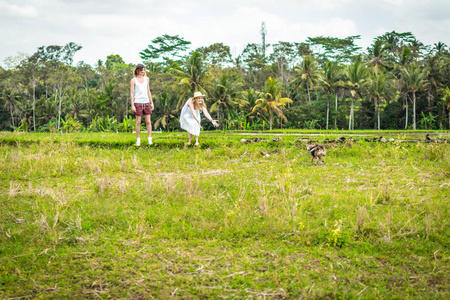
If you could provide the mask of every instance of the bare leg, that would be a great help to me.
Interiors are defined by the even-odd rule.
[[[195,136],[195,142],[196,140],[195,145],[196,146],[198,146],[199,145],[198,136]]]
[[[141,120],[141,116],[136,116],[136,124],[135,131],[136,129],[137,138],[140,138],[140,128]]]
[[[189,138],[188,145],[191,145],[192,139],[192,134],[189,133]]]
[[[145,119],[146,127],[148,132],[148,136],[149,138],[151,137],[152,127],[151,122],[150,115],[145,115]]]

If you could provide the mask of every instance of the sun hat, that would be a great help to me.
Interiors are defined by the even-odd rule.
[[[201,93],[202,92],[195,92],[193,98],[203,97],[207,97]]]

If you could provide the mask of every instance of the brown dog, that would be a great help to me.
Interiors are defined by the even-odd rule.
[[[315,158],[317,164],[320,160],[323,164],[325,162],[326,150],[323,146],[315,144],[313,145],[308,145],[307,148],[307,152],[308,150],[311,154],[311,161],[312,163]]]

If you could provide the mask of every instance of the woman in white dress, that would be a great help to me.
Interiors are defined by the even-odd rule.
[[[181,128],[187,131],[189,135],[189,140],[188,145],[190,145],[192,141],[192,136],[195,136],[195,146],[199,145],[198,139],[200,132],[201,124],[200,109],[209,121],[210,120],[215,127],[219,126],[219,123],[211,117],[207,110],[206,106],[204,102],[204,95],[200,92],[195,92],[193,97],[188,99],[183,107],[181,111],[180,118],[180,122]]]

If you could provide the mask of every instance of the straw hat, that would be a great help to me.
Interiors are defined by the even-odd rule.
[[[195,92],[193,97],[191,98],[205,97],[203,98],[207,97],[200,92]]]

